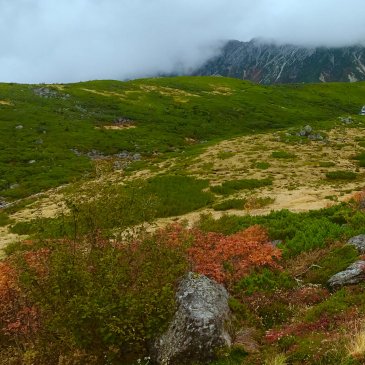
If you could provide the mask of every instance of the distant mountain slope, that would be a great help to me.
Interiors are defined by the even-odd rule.
[[[103,160],[115,161],[115,168],[120,169],[141,159],[153,159],[166,153],[178,153],[191,148],[204,148],[204,141],[220,140],[260,132],[321,122],[333,124],[339,117],[359,113],[361,106],[365,104],[365,83],[348,83],[263,86],[236,79],[219,77],[178,77],[145,79],[126,82],[112,81],[93,81],[74,84],[40,85],[0,84],[0,202],[24,197],[71,181],[93,171],[93,166]]]
[[[335,81],[346,82],[361,81],[365,80],[365,47],[357,46],[338,48],[307,48],[291,45],[277,45],[254,40],[249,42],[229,41],[224,47],[220,55],[210,60],[199,69],[195,71],[193,75],[218,75],[250,80],[261,84],[284,83],[317,82],[328,82]]]

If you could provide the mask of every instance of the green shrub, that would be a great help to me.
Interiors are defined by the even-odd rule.
[[[205,232],[213,232],[222,233],[228,235],[239,231],[242,226],[240,221],[240,217],[237,216],[224,214],[221,218],[217,219],[213,218],[212,214],[201,214],[199,220],[196,225]]]
[[[342,203],[330,208],[302,213],[293,213],[286,210],[276,211],[264,216],[256,216],[248,215],[240,217],[226,215],[218,219],[214,219],[211,215],[203,215],[197,224],[202,230],[218,232],[226,234],[230,234],[249,227],[256,224],[263,226],[267,229],[272,240],[283,240],[281,247],[285,258],[296,256],[302,252],[325,247],[337,240],[361,233],[361,223],[365,218],[364,213],[353,210],[350,205]]]
[[[309,322],[313,322],[319,319],[323,316],[329,318],[344,313],[348,310],[355,305],[363,311],[364,311],[365,307],[365,299],[363,293],[363,287],[359,287],[354,290],[345,287],[332,294],[329,298],[322,302],[314,306],[307,311],[305,315],[305,321]]]
[[[275,199],[271,197],[266,196],[260,197],[254,196],[252,196],[248,198],[247,197],[246,208],[251,209],[259,209],[267,206],[273,203],[274,203]]]
[[[323,218],[313,219],[307,219],[302,222],[301,230],[297,231],[293,237],[285,242],[283,246],[283,253],[284,257],[291,257],[297,255],[302,252],[325,247],[332,240],[340,238],[344,231],[342,227],[334,223],[333,223],[324,217]]]
[[[239,346],[233,346],[231,350],[228,352],[221,354],[218,355],[222,358],[209,364],[210,365],[242,365],[242,361],[246,358],[248,354],[244,349]]]
[[[254,167],[258,169],[265,170],[269,168],[270,166],[270,164],[266,162],[256,162],[254,165]]]
[[[199,180],[186,176],[157,176],[146,181],[136,181],[125,186],[116,185],[106,186],[90,183],[77,190],[72,190],[66,204],[71,212],[56,218],[44,218],[33,220],[29,222],[19,222],[11,228],[12,232],[20,234],[39,234],[43,237],[72,237],[87,234],[91,237],[97,231],[112,235],[134,225],[150,221],[155,218],[179,215],[190,212],[207,205],[213,201],[212,193],[202,191],[209,186],[207,181]]]
[[[276,300],[272,300],[268,302],[265,302],[259,306],[256,310],[257,314],[258,314],[265,329],[270,329],[276,326],[280,325],[284,323],[293,315],[295,311],[293,307],[288,305],[287,301],[281,300],[281,298],[277,298]]]
[[[354,180],[357,178],[357,174],[351,171],[339,170],[335,171],[333,171],[326,173],[326,178],[330,180]]]
[[[246,295],[250,295],[257,292],[270,292],[274,291],[278,289],[290,289],[296,286],[296,281],[291,277],[287,273],[279,271],[272,271],[268,269],[264,269],[258,273],[254,273],[247,276],[240,280],[235,287],[235,291],[242,292]]]
[[[213,200],[213,196],[208,192],[203,192],[209,185],[208,181],[204,180],[200,180],[187,176],[182,176],[164,175],[162,176],[157,176],[148,180],[146,186],[138,191],[141,197],[141,198],[151,196],[156,197],[156,217],[166,217],[184,214],[195,210],[210,204]]]
[[[12,221],[8,215],[7,213],[3,212],[0,211],[0,227],[2,227],[10,224]]]
[[[262,187],[272,185],[272,179],[242,179],[240,180],[232,180],[223,182],[221,185],[213,186],[209,189],[214,193],[222,195],[229,195],[233,194],[238,191],[246,189],[247,190],[253,190]]]
[[[57,363],[60,356],[66,357],[78,351],[93,355],[101,363],[115,364],[130,363],[133,358],[143,357],[147,353],[148,343],[164,330],[175,311],[175,289],[177,281],[188,269],[183,251],[160,243],[151,235],[138,242],[124,242],[118,246],[112,246],[105,240],[100,239],[95,242],[77,242],[48,244],[50,251],[46,266],[47,272],[34,270],[34,266],[25,263],[21,264],[21,287],[26,291],[28,300],[38,308],[42,323],[40,330],[33,334],[34,349],[40,353],[37,363]],[[37,251],[32,262],[36,262]]]
[[[223,160],[233,157],[235,154],[234,152],[222,151],[221,151],[217,154],[217,158]]]
[[[38,224],[38,220],[34,220],[32,221],[25,221],[17,222],[13,225],[10,227],[10,231],[13,233],[20,235],[27,235],[33,233],[37,230]]]
[[[232,209],[243,210],[245,207],[246,199],[229,199],[214,205],[213,208],[214,210],[219,211],[223,211]]]
[[[288,364],[295,364],[336,365],[345,365],[346,352],[341,343],[339,343],[338,339],[331,341],[333,339],[328,338],[326,334],[315,331],[309,335],[301,338],[296,338],[295,350],[291,351],[288,357]]]
[[[330,277],[335,274],[347,268],[347,267],[358,259],[358,253],[354,246],[350,245],[346,245],[344,246],[335,248],[319,261],[315,263],[316,266],[312,268],[308,271],[304,277],[305,282],[309,283],[313,283],[325,285]]]
[[[290,153],[286,151],[275,151],[270,155],[274,158],[281,159],[292,159],[296,158],[296,155],[292,153]]]
[[[322,161],[324,162],[319,162],[318,165],[320,167],[332,167],[337,165],[333,162],[327,161]]]

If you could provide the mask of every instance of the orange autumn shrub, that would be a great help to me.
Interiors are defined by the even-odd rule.
[[[173,224],[163,229],[159,230],[156,234],[157,241],[168,245],[172,247],[178,247],[185,246],[189,261],[191,265],[191,270],[205,275],[221,283],[229,285],[249,273],[252,268],[266,266],[279,268],[277,261],[281,256],[281,251],[271,244],[266,230],[262,227],[257,225],[228,236],[218,233],[210,232],[206,233],[198,229],[187,229],[178,224]]]
[[[350,199],[350,203],[352,200],[353,204],[353,207],[356,209],[365,209],[365,188],[364,190],[357,192],[352,195]]]
[[[29,303],[20,289],[18,283],[18,274],[11,264],[7,262],[0,262],[0,338],[3,336],[19,340],[27,337],[38,329],[38,318],[37,309]]]
[[[237,233],[227,236],[215,233],[204,233],[200,231],[195,231],[195,238],[193,246],[188,249],[189,256],[193,264],[193,269],[196,271],[214,279],[219,282],[229,285],[243,276],[249,273],[252,268],[266,266],[279,268],[277,261],[281,256],[281,251],[270,243],[268,235],[266,230],[260,226],[256,225]]]

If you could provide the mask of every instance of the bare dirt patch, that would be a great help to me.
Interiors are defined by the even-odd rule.
[[[0,100],[0,105],[12,106],[14,105],[11,101],[5,100]]]
[[[30,221],[39,218],[53,218],[66,211],[66,207],[64,202],[61,200],[65,197],[59,193],[58,195],[48,196],[32,204],[24,209],[17,212],[9,217],[17,222],[22,221]]]
[[[156,163],[151,162],[149,167],[127,176],[122,172],[114,172],[102,173],[90,183],[95,184],[120,184],[139,179],[148,179],[158,174],[179,171],[187,173],[198,178],[209,179],[212,186],[226,181],[237,179],[257,179],[272,178],[273,185],[251,191],[243,190],[229,196],[218,198],[220,201],[231,198],[257,198],[270,197],[274,201],[263,208],[225,211],[216,211],[210,208],[206,208],[177,217],[159,219],[148,227],[150,231],[176,221],[187,221],[190,226],[199,220],[201,214],[211,214],[216,219],[225,214],[233,214],[238,216],[267,214],[274,210],[288,209],[294,212],[300,212],[324,208],[348,199],[354,191],[364,188],[364,169],[358,168],[353,156],[362,150],[357,141],[359,137],[365,136],[365,128],[338,128],[328,132],[328,142],[318,141],[310,141],[306,143],[287,143],[280,140],[279,133],[248,136],[231,139],[209,147],[197,157],[185,159],[175,158]],[[51,218],[66,212],[62,191],[56,189],[43,195],[34,203],[11,216],[16,222],[27,221],[40,217]],[[353,181],[329,182],[325,176],[326,172],[337,170],[357,171],[359,177]],[[3,227],[0,231],[0,247],[21,238],[8,232],[8,229]],[[272,151],[285,151],[296,158],[282,159],[272,157]]]
[[[8,227],[0,227],[0,259],[4,257],[4,254],[3,249],[8,245],[14,242],[17,242],[22,240],[26,238],[26,236],[20,236],[16,234],[10,233]]]
[[[99,127],[95,127],[95,129],[99,129],[114,130],[122,130],[133,129],[137,127],[134,125],[104,125],[106,126]]]
[[[218,95],[222,95],[229,96],[233,94],[233,92],[231,88],[222,86],[218,86],[213,84],[208,85],[211,86],[213,89],[213,91],[208,92],[204,92],[207,94]]]
[[[364,129],[346,128],[332,129],[328,134],[328,142],[320,141],[303,141],[303,143],[286,143],[280,140],[279,134],[264,134],[237,138],[225,141],[209,148],[192,163],[189,172],[197,177],[210,179],[212,185],[216,185],[228,180],[243,179],[259,179],[270,178],[274,181],[271,187],[255,191],[258,196],[268,196],[276,200],[264,210],[258,210],[266,213],[272,210],[288,209],[298,211],[323,208],[331,204],[331,200],[339,201],[354,190],[364,187],[364,172],[359,170],[357,180],[353,181],[330,182],[326,180],[325,174],[330,171],[341,170],[358,171],[357,163],[352,157],[361,150],[355,138],[365,134]],[[275,158],[271,155],[273,151],[283,151],[296,156],[293,158],[285,159]],[[253,193],[245,192],[236,194],[235,197],[244,197]],[[324,162],[331,162],[335,165],[331,167],[321,167]],[[263,163],[268,165],[260,169]],[[220,158],[226,154],[227,158]]]
[[[105,91],[99,91],[91,89],[83,88],[81,90],[98,95],[108,97],[118,97],[122,99],[126,98],[125,97],[125,94],[113,92]]]
[[[172,88],[159,86],[147,85],[140,85],[140,89],[145,92],[157,92],[161,95],[165,96],[169,96],[173,97],[174,101],[178,102],[185,103],[189,101],[191,97],[200,97],[199,95],[195,94],[179,89]]]

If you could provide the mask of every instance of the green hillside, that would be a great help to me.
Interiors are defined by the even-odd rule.
[[[156,154],[176,151],[193,145],[203,146],[202,141],[221,140],[229,137],[308,123],[324,122],[345,114],[356,114],[364,101],[365,84],[298,85],[286,86],[261,86],[233,79],[201,77],[181,77],[149,79],[126,82],[110,81],[99,81],[62,85],[34,85],[0,84],[0,124],[1,134],[0,149],[0,195],[9,199],[24,197],[48,188],[63,184],[83,175],[92,169],[89,155],[114,155],[126,151],[131,154],[139,153],[144,158],[150,158]],[[133,128],[110,128],[118,118],[130,120]]]
[[[203,365],[362,365],[365,360],[365,304],[364,249],[349,239],[365,241],[365,117],[357,115],[365,100],[365,83],[275,86],[261,86],[233,79],[200,77],[143,79],[129,82],[97,81],[66,85],[0,85],[0,126],[1,130],[0,179],[0,201],[14,201],[8,206],[0,208],[0,364],[153,365],[151,346],[167,328],[176,311],[176,289],[187,272],[205,275],[225,286],[229,294],[228,304],[232,315],[226,328],[232,340],[232,348],[218,348],[214,362],[204,360]],[[353,277],[333,285],[328,280],[354,263],[358,265]],[[197,365],[188,357],[185,364]],[[48,189],[70,183],[58,189]]]

